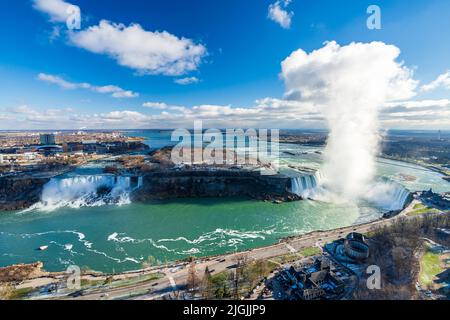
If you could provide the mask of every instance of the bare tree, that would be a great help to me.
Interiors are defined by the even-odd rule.
[[[200,280],[197,274],[196,265],[195,261],[192,257],[189,265],[187,283],[187,288],[189,292],[190,292],[192,297],[196,297],[195,296],[198,291],[200,283]]]
[[[239,293],[241,284],[245,279],[245,270],[248,265],[249,260],[247,255],[245,254],[236,254],[233,259],[235,263],[235,269],[233,281],[233,296],[235,300],[239,299]]]
[[[363,278],[358,287],[354,294],[354,299],[414,299],[418,297],[416,289],[414,284],[417,280],[420,269],[420,265],[419,257],[424,253],[424,238],[429,239],[444,244],[450,237],[440,235],[442,229],[448,229],[450,226],[450,214],[430,215],[413,219],[402,219],[394,220],[392,225],[384,227],[374,231],[374,235],[370,239],[370,255],[366,263],[368,265],[378,265],[382,271],[382,286],[381,290],[369,290]]]
[[[13,298],[14,292],[14,287],[12,284],[8,283],[0,283],[0,300],[9,300]]]
[[[212,286],[211,275],[208,266],[206,266],[204,275],[202,281],[201,285],[202,297],[205,299],[210,299],[212,296]]]

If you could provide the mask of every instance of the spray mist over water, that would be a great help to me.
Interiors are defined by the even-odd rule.
[[[133,191],[141,187],[143,183],[142,177],[138,177],[133,182],[131,177],[125,176],[103,175],[81,175],[79,176],[62,178],[58,177],[52,178],[44,187],[41,197],[41,201],[21,212],[26,212],[35,210],[51,212],[62,207],[78,208],[85,207],[97,207],[111,204],[118,205],[123,205],[131,203],[130,194]]]
[[[380,42],[364,43],[353,43],[341,47],[335,42],[328,42],[323,47],[308,54],[300,49],[294,52],[282,62],[282,76],[285,82],[287,98],[307,102],[314,103],[325,119],[330,132],[324,155],[325,162],[322,171],[321,185],[335,198],[353,201],[369,197],[377,197],[377,189],[386,194],[387,189],[374,183],[376,171],[376,157],[379,151],[379,127],[378,114],[386,101],[405,99],[412,97],[417,83],[412,78],[412,72],[397,60],[400,52],[397,47]]]

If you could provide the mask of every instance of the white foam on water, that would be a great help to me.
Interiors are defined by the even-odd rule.
[[[163,245],[158,245],[154,240],[150,238],[140,239],[135,239],[131,237],[127,236],[126,237],[124,233],[119,233],[115,232],[111,234],[107,237],[107,241],[112,241],[118,243],[124,243],[139,244],[143,243],[148,242],[155,248],[169,252],[175,252],[175,250],[172,250]]]
[[[369,184],[365,193],[362,198],[364,200],[378,208],[386,211],[401,210],[403,209],[410,194],[410,191],[401,184],[386,178],[381,178]],[[291,192],[300,196],[306,199],[310,199],[335,203],[337,204],[349,201],[332,193],[325,186],[320,171],[318,171],[313,174],[291,178]]]
[[[191,249],[183,251],[182,250],[182,254],[198,254],[202,252],[197,248],[191,248]]]
[[[150,238],[140,239],[136,239],[126,235],[125,233],[114,232],[107,236],[107,240],[119,244],[140,244],[148,242],[153,247],[164,251],[182,255],[193,254],[198,254],[202,252],[203,248],[212,247],[222,247],[226,246],[230,247],[234,247],[238,245],[242,245],[247,241],[252,241],[256,239],[266,240],[266,235],[270,235],[274,233],[274,229],[257,231],[242,231],[230,229],[225,229],[217,228],[216,230],[205,233],[194,239],[189,239],[182,236],[175,238],[164,238],[156,241]],[[202,245],[202,248],[194,247],[187,249],[181,249],[180,246],[175,244],[178,242],[182,242],[191,245]],[[170,248],[162,243],[174,243]]]
[[[78,231],[70,230],[59,230],[55,231],[51,231],[29,234],[16,234],[5,232],[0,232],[0,234],[5,235],[12,237],[16,237],[26,239],[48,235],[55,234],[63,234],[67,233],[77,236],[79,242],[82,243],[86,251],[99,255],[103,256],[108,259],[120,264],[130,262],[138,263],[137,259],[129,257],[126,257],[123,259],[113,257],[102,251],[97,250],[93,248],[93,243],[88,241],[84,233]],[[49,243],[59,246],[68,251],[72,255],[76,254],[79,255],[85,255],[82,253],[80,253],[73,250],[73,244],[61,244],[54,241],[49,241]],[[59,257],[61,264],[63,260]]]
[[[373,183],[363,198],[375,206],[384,210],[390,211],[403,210],[409,197],[411,192],[401,184],[387,179],[382,179],[384,180],[377,181]]]
[[[160,239],[156,242],[177,242],[181,241],[190,244],[200,244],[204,242],[210,242],[214,243],[215,240],[229,238],[238,240],[249,239],[260,239],[265,240],[265,236],[272,234],[274,230],[248,231],[242,231],[231,229],[226,229],[218,228],[215,230],[204,234],[195,239],[191,240],[183,237]]]
[[[96,207],[113,204],[119,206],[131,203],[130,194],[135,189],[142,187],[143,183],[143,178],[138,176],[136,185],[132,186],[131,177],[110,175],[105,174],[103,175],[84,175],[62,178],[53,178],[45,185],[42,193],[40,202],[25,210],[21,213],[37,210],[50,212],[62,207],[78,208],[83,207]]]
[[[314,198],[320,192],[322,180],[322,176],[319,170],[312,174],[303,175],[296,177],[291,178],[291,192],[304,198],[305,199]]]

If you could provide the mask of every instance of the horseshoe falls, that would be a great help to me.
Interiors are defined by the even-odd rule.
[[[390,211],[400,210],[404,208],[408,200],[411,193],[408,189],[399,183],[386,178],[380,178],[374,181],[363,198],[366,201],[383,210]],[[309,174],[291,178],[291,192],[303,197],[305,199],[314,199],[325,188],[321,185],[322,179],[321,171],[317,171],[313,174]]]

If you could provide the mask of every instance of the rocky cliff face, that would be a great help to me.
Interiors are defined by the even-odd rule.
[[[30,264],[22,264],[14,265],[6,267],[0,267],[0,282],[10,283],[11,282],[20,282],[24,281],[28,279],[33,279],[48,274],[42,271],[43,265],[42,261]]]
[[[0,211],[19,210],[27,208],[40,200],[40,196],[42,192],[43,186],[50,180],[45,178],[34,178],[22,177],[18,178],[10,177],[5,178],[0,178]]]
[[[139,201],[144,201],[154,199],[184,198],[189,197],[220,197],[245,196],[261,200],[282,201],[289,201],[300,200],[300,197],[289,192],[290,184],[290,178],[282,175],[265,176],[255,171],[235,170],[204,170],[198,171],[183,170],[181,171],[162,171],[149,173],[144,176],[144,180],[143,187],[136,192],[133,196],[134,200]]]

